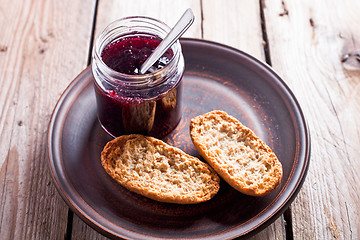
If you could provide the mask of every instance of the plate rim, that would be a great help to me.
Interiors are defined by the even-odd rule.
[[[242,55],[266,70],[271,73],[286,91],[291,98],[301,119],[299,119],[300,126],[303,133],[304,140],[303,155],[303,163],[299,172],[292,190],[287,197],[274,212],[263,221],[245,232],[238,233],[236,227],[217,234],[209,236],[208,238],[221,237],[228,235],[228,237],[248,237],[256,234],[268,226],[278,218],[282,214],[283,214],[299,193],[306,178],[310,162],[311,148],[311,139],[308,124],[300,104],[294,94],[286,83],[274,69],[265,62],[254,57],[247,53],[236,48],[219,43],[207,40],[191,38],[181,38],[180,42],[187,44],[198,44],[225,49],[232,52]],[[48,153],[48,165],[54,183],[58,191],[71,210],[81,219],[94,229],[105,236],[121,238],[122,237],[140,237],[144,235],[125,229],[120,226],[127,233],[116,233],[103,226],[99,226],[99,222],[92,218],[84,211],[80,208],[76,202],[69,198],[66,189],[80,196],[77,192],[68,187],[61,183],[60,179],[55,170],[53,150],[54,128],[55,127],[57,114],[63,106],[63,103],[73,87],[77,84],[83,84],[82,89],[79,93],[91,83],[86,82],[82,83],[83,76],[89,73],[91,66],[87,66],[84,70],[79,73],[70,83],[63,92],[57,102],[52,113],[49,124],[48,129],[47,147]],[[71,180],[66,183],[72,185]],[[89,205],[86,206],[96,212]],[[64,177],[68,178],[65,171]],[[61,139],[59,148],[61,150]],[[74,98],[73,102],[78,99]],[[278,194],[277,199],[281,194]],[[271,202],[276,204],[276,201]],[[150,236],[144,236],[147,238]]]

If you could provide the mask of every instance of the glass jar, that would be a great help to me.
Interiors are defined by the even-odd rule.
[[[144,17],[127,17],[116,21],[107,26],[95,41],[91,65],[94,81],[98,118],[103,128],[111,135],[115,137],[125,134],[139,133],[160,138],[165,136],[175,128],[181,119],[182,111],[182,86],[181,82],[184,70],[184,60],[179,40],[166,52],[155,65],[155,70],[142,74],[136,74],[142,64],[155,48],[171,29],[165,24],[155,19]]]

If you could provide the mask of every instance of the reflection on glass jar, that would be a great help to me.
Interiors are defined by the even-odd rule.
[[[106,28],[95,41],[92,63],[92,73],[93,73],[99,120],[103,128],[114,137],[124,134],[139,133],[159,137],[164,137],[176,127],[180,120],[182,113],[181,99],[182,93],[182,85],[181,81],[184,70],[184,61],[179,40],[153,65],[151,72],[141,75],[137,73],[140,67],[170,30],[164,23],[154,19],[143,17],[130,17],[115,21]]]

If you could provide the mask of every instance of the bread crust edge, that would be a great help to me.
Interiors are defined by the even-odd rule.
[[[263,196],[268,194],[274,190],[280,185],[282,178],[283,173],[282,168],[282,164],[278,159],[273,151],[258,137],[257,137],[253,131],[245,126],[238,120],[232,116],[223,111],[219,110],[216,110],[209,112],[191,119],[190,126],[190,136],[193,143],[197,150],[204,159],[220,176],[224,180],[232,187],[238,191],[244,194],[252,196]],[[276,177],[274,182],[271,183],[272,187],[264,190],[255,189],[247,187],[243,182],[236,179],[229,175],[226,170],[217,164],[216,157],[212,157],[198,138],[193,132],[195,126],[199,124],[198,122],[200,118],[208,115],[209,114],[219,114],[223,116],[228,120],[236,124],[241,130],[249,133],[253,139],[259,142],[266,150],[272,157],[272,162],[274,162],[275,167],[274,172],[275,170]]]
[[[220,179],[216,172],[206,163],[203,162],[199,159],[187,154],[180,149],[167,144],[160,140],[153,137],[136,134],[129,135],[124,135],[114,139],[106,144],[101,154],[101,163],[103,167],[109,176],[119,184],[130,191],[134,192],[141,195],[156,201],[168,203],[183,204],[196,204],[207,201],[211,199],[216,195],[219,190],[220,186]],[[156,193],[148,191],[145,189],[140,189],[135,187],[128,183],[122,181],[119,176],[111,166],[111,159],[115,156],[111,156],[115,154],[112,150],[112,148],[121,146],[125,142],[130,139],[134,138],[139,136],[144,137],[153,143],[163,145],[169,148],[169,150],[174,151],[180,154],[184,154],[193,161],[205,168],[209,170],[209,173],[214,183],[214,190],[210,193],[203,196],[199,196],[185,197],[181,195],[175,196],[174,195],[170,196],[164,195],[160,193]]]

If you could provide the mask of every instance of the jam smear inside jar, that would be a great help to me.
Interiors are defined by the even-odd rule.
[[[116,78],[116,81],[103,81],[98,69],[94,71],[94,62],[92,67],[95,80],[94,82],[97,105],[98,118],[103,128],[111,135],[115,137],[125,134],[139,133],[156,137],[161,138],[170,133],[177,125],[181,118],[182,112],[181,105],[182,85],[181,81],[184,66],[182,55],[180,61],[180,66],[176,65],[179,63],[174,62],[175,53],[171,47],[152,67],[152,73],[149,72],[142,76],[138,72],[141,66],[161,42],[161,38],[157,36],[146,34],[139,34],[122,37],[105,45],[100,53],[101,61],[112,71],[119,73],[120,79]],[[139,76],[141,80],[137,79]]]

